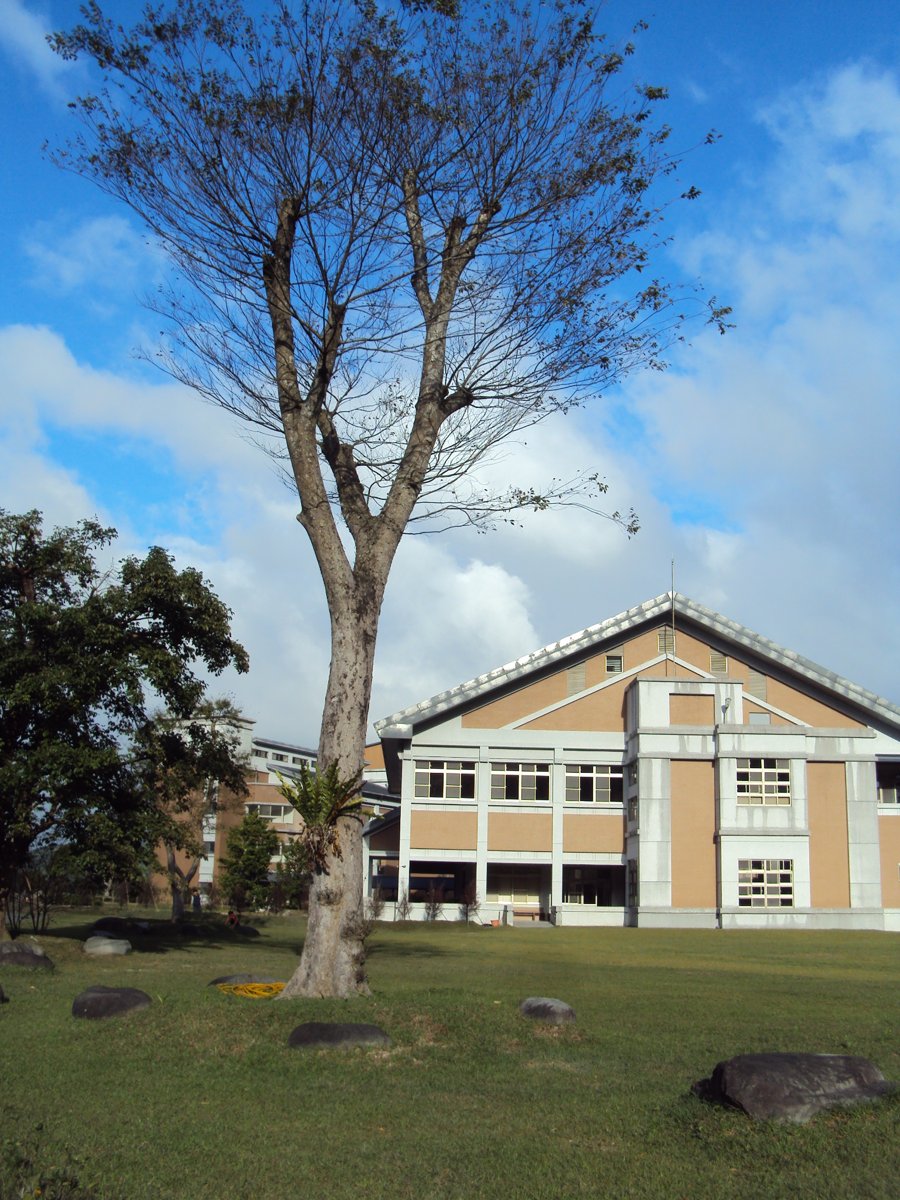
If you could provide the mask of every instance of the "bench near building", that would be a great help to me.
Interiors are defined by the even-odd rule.
[[[560,925],[900,929],[900,708],[681,595],[667,593],[517,661],[377,722],[389,788],[401,797],[400,809],[370,823],[365,841],[368,887],[389,901],[409,899],[413,918],[425,916],[428,897],[446,920],[463,915],[462,900],[477,893],[480,919],[546,919]]]

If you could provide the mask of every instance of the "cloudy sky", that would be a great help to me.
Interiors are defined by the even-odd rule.
[[[636,375],[577,415],[543,426],[503,462],[511,480],[540,482],[565,465],[599,471],[609,481],[611,506],[639,511],[642,531],[631,541],[610,523],[567,510],[529,517],[522,528],[408,539],[398,556],[384,611],[371,717],[380,717],[668,590],[673,558],[678,590],[896,702],[900,702],[900,550],[896,515],[900,438],[900,20],[893,0],[707,0],[610,0],[609,28],[619,35],[642,16],[651,24],[639,43],[637,65],[646,81],[671,89],[667,117],[679,146],[699,145],[711,127],[723,136],[690,156],[688,174],[703,196],[670,216],[669,276],[702,285],[734,308],[735,329],[723,338],[698,326],[664,374]],[[251,674],[216,681],[214,692],[231,694],[264,735],[314,746],[328,656],[326,611],[313,561],[294,516],[297,506],[264,457],[229,419],[134,359],[134,347],[154,341],[157,327],[138,299],[164,269],[157,252],[128,213],[81,180],[49,165],[40,149],[73,131],[66,101],[86,85],[84,68],[55,60],[43,36],[78,19],[75,0],[0,0],[2,172],[0,203],[0,508],[42,508],[48,524],[71,523],[88,514],[118,527],[123,554],[158,543],[202,570],[234,612],[234,630],[251,653]],[[112,0],[107,10],[126,20],[139,6]]]

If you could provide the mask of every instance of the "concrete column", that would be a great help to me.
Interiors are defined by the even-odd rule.
[[[483,903],[486,899],[487,885],[488,836],[488,821],[491,765],[489,761],[479,761],[476,765],[476,793],[477,815],[476,846],[476,886],[479,898]]]
[[[551,890],[550,907],[561,905],[563,896],[563,829],[565,806],[565,764],[557,760],[551,767],[552,835]]]
[[[409,894],[410,861],[410,837],[412,808],[414,801],[414,763],[408,751],[402,755],[400,834],[399,842],[398,883],[398,902],[402,896]]]
[[[846,763],[846,780],[850,891],[851,908],[881,908],[882,899],[875,761]]]

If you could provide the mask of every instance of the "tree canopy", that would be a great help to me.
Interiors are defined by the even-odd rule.
[[[180,919],[203,856],[204,833],[219,814],[234,808],[248,792],[246,781],[247,762],[240,745],[241,714],[229,700],[220,698],[201,702],[187,721],[165,713],[158,713],[138,731],[134,741],[134,764],[145,793],[156,800],[155,818],[160,827],[159,839],[165,852],[167,874],[171,891],[173,920]]]
[[[247,671],[247,652],[230,636],[229,612],[194,568],[177,570],[169,554],[153,547],[143,559],[128,557],[106,570],[97,559],[115,537],[115,531],[88,520],[44,534],[38,511],[17,515],[0,510],[0,892],[6,892],[34,844],[50,838],[97,850],[117,840],[153,844],[160,833],[156,795],[146,785],[145,765],[138,750],[152,720],[148,706],[160,699],[172,713],[188,719],[204,696],[205,684],[195,669],[198,663],[216,675],[230,666]]]
[[[545,489],[515,482],[495,492],[478,471],[505,441],[550,415],[590,400],[638,366],[659,367],[690,306],[703,310],[703,300],[656,274],[660,219],[669,200],[694,199],[697,190],[678,183],[668,128],[655,117],[664,87],[625,88],[621,68],[634,46],[610,42],[598,26],[593,6],[577,0],[499,2],[273,1],[256,17],[234,0],[184,0],[174,7],[148,7],[131,29],[118,25],[91,2],[80,25],[51,39],[59,54],[94,60],[103,86],[73,103],[84,129],[56,158],[130,205],[167,250],[178,273],[152,303],[168,318],[167,368],[207,398],[253,425],[297,491],[300,523],[312,542],[331,617],[332,656],[319,742],[319,766],[352,779],[362,765],[379,616],[390,569],[401,537],[421,518],[430,529],[485,521],[518,508],[598,501],[606,486],[599,471],[572,478],[565,465]],[[341,816],[343,856],[317,868],[300,973],[284,993],[343,994],[366,988],[358,915],[362,905],[359,821]],[[712,303],[707,316],[722,327],[726,311]]]

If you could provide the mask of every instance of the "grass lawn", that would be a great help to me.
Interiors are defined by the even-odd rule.
[[[0,1200],[35,1194],[13,1186],[11,1162],[28,1150],[36,1166],[18,1173],[29,1180],[67,1160],[82,1186],[124,1200],[240,1200],[265,1196],[339,1200],[513,1200],[590,1197],[861,1200],[900,1193],[900,1100],[820,1116],[804,1127],[752,1122],[739,1113],[711,1108],[690,1096],[689,1087],[719,1060],[745,1051],[786,1050],[860,1054],[873,1060],[889,1078],[900,1079],[900,938],[866,933],[481,929],[449,925],[379,925],[370,942],[371,999],[346,1002],[253,1000],[224,995],[205,984],[217,975],[247,970],[288,978],[304,933],[301,917],[260,919],[261,938],[246,942],[219,925],[206,938],[153,937],[126,959],[88,959],[81,950],[88,915],[60,914],[42,943],[58,967],[53,974],[3,967],[0,982],[11,1002],[0,1007],[0,1118],[6,1158]],[[380,1024],[394,1039],[391,1049],[344,1052],[288,1050],[287,1035],[302,1020],[359,1020]],[[152,994],[150,1010],[96,1023],[71,1018],[71,999],[92,983],[130,985]],[[527,1021],[516,1010],[527,995],[556,995],[575,1006],[576,1025],[557,1029]]]

